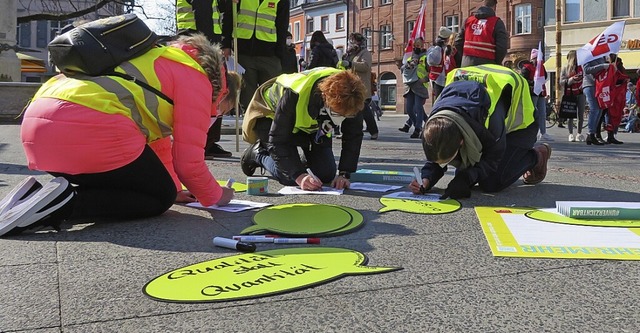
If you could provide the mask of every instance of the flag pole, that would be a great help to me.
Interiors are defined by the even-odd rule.
[[[232,11],[233,31],[232,36],[233,34],[233,44],[234,52],[233,50],[234,58],[234,68],[237,72],[238,67],[237,38],[237,4],[234,0],[232,3]],[[235,125],[236,147],[236,152],[239,152],[240,148],[239,147],[239,120],[240,114],[239,100],[240,94],[236,94],[235,107]]]

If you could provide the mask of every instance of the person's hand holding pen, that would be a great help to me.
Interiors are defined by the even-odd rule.
[[[308,172],[302,174],[297,177],[296,182],[302,190],[308,190],[313,191],[322,189],[322,181],[315,176],[308,167],[306,170]]]
[[[426,193],[428,188],[429,188],[429,180],[426,178],[422,178],[419,169],[415,166],[413,170],[415,175],[415,179],[410,183],[409,188],[413,194],[424,194]]]
[[[222,195],[218,202],[215,204],[219,206],[224,206],[226,205],[233,199],[235,191],[232,187],[233,183],[235,182],[233,178],[231,178],[227,181],[226,185],[221,187],[222,191]]]

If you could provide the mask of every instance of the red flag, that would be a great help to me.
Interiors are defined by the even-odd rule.
[[[413,43],[416,38],[422,38],[424,41],[425,35],[425,31],[426,21],[425,10],[426,6],[423,1],[419,14],[412,31],[403,57],[403,63],[406,63],[406,61],[411,55],[413,51]]]

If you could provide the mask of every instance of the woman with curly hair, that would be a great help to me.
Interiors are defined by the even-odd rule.
[[[242,170],[248,176],[252,176],[258,166],[264,168],[283,185],[298,186],[305,190],[320,190],[323,183],[329,183],[334,187],[340,189],[349,187],[349,175],[356,170],[363,138],[361,109],[365,98],[365,88],[359,77],[354,72],[325,67],[320,67],[295,74],[284,74],[270,80],[258,88],[248,108],[243,124],[243,139],[253,145],[245,150],[241,159]],[[344,116],[341,127],[343,134],[339,166],[336,168],[334,155],[332,149],[332,135],[335,124],[331,116]],[[301,147],[305,158],[303,163],[296,147]]]
[[[21,129],[21,137],[29,168],[47,172],[57,178],[42,186],[31,177],[22,182],[0,205],[5,212],[0,218],[0,235],[7,233],[13,234],[41,225],[58,227],[62,220],[80,218],[109,218],[122,220],[157,216],[169,209],[174,202],[189,202],[197,200],[203,205],[227,205],[234,195],[232,188],[220,187],[204,162],[204,147],[211,116],[228,112],[233,106],[240,84],[239,75],[225,72],[221,50],[202,35],[191,36],[180,36],[171,46],[153,48],[142,55],[121,64],[115,71],[128,73],[152,86],[171,99],[173,104],[132,82],[116,76],[86,76],[73,73],[61,74],[44,83],[27,107]],[[16,205],[16,199],[23,199],[23,203]]]

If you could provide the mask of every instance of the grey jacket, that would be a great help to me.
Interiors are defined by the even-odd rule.
[[[507,53],[508,45],[508,34],[504,22],[500,19],[497,20],[493,33],[493,36],[496,44],[495,53],[495,59],[493,60],[464,55],[463,49],[465,38],[465,26],[461,27],[461,31],[457,36],[454,42],[454,46],[458,51],[455,57],[456,62],[462,67],[473,66],[484,64],[495,64],[502,65],[502,62]],[[480,18],[486,18],[496,16],[493,9],[482,5],[474,14],[475,17]]]
[[[583,67],[584,75],[582,87],[583,88],[595,86],[595,75],[603,70],[608,69],[609,63],[606,62],[604,57],[600,57],[602,58],[595,59],[591,61],[584,64]]]

